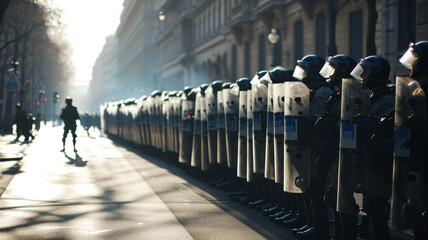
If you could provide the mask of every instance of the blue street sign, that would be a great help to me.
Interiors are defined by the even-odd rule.
[[[9,91],[15,91],[19,90],[19,83],[17,82],[17,78],[14,72],[11,72],[11,73],[8,80],[5,85],[6,90]]]

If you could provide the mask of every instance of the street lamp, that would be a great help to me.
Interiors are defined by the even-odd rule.
[[[268,39],[270,43],[275,44],[278,42],[280,37],[275,28],[272,28],[270,33],[268,35]]]
[[[160,21],[164,21],[166,18],[165,12],[162,10],[160,10],[159,13],[158,18]]]

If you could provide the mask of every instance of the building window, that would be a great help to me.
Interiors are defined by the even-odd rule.
[[[266,67],[266,49],[265,36],[264,34],[260,34],[258,40],[258,71],[264,70]]]
[[[251,74],[251,46],[249,41],[245,41],[244,58],[244,73],[246,76],[250,76]]]
[[[294,23],[294,62],[303,58],[304,51],[304,47],[303,42],[304,42],[303,29],[303,22],[300,20]]]
[[[236,80],[237,78],[237,49],[236,45],[233,45],[232,47],[232,51],[231,58],[232,56],[231,62],[232,60],[231,69],[231,76],[233,80]]]
[[[349,18],[349,55],[355,59],[361,59],[363,55],[363,26],[362,28],[363,20],[363,15],[361,10],[351,12]]]
[[[326,20],[324,12],[320,12],[316,17],[316,38],[315,36],[316,42],[316,55],[317,55],[324,58],[326,57]]]
[[[408,47],[410,42],[416,42],[416,15],[417,17],[416,8],[416,0],[409,0],[407,1],[398,1],[398,50],[406,50]]]
[[[273,58],[272,67],[281,66],[282,64],[282,38],[281,31],[279,30],[277,30],[277,33],[280,37],[279,41],[273,45]]]

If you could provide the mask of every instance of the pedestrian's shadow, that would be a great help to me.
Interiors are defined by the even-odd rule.
[[[68,153],[64,152],[65,157],[70,161],[66,163],[70,165],[75,165],[77,167],[85,167],[87,163],[87,161],[83,161],[83,160],[78,153],[75,153],[75,157],[70,156],[66,154]]]

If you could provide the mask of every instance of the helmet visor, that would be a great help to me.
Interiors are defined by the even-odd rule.
[[[404,65],[406,68],[411,69],[415,63],[418,59],[418,58],[414,52],[413,48],[411,46],[406,52],[400,59],[400,63]]]
[[[307,75],[310,65],[310,63],[305,61],[299,60],[298,59],[293,75],[293,77],[297,79],[302,80],[307,77]]]
[[[371,64],[360,62],[354,69],[351,73],[350,75],[356,79],[362,82],[364,80],[362,79],[368,78],[373,70],[373,66]]]
[[[320,72],[319,72],[321,76],[323,76],[325,78],[331,78],[329,77],[335,74],[335,69],[336,71],[335,67],[332,66],[330,62],[327,61],[324,65]]]

